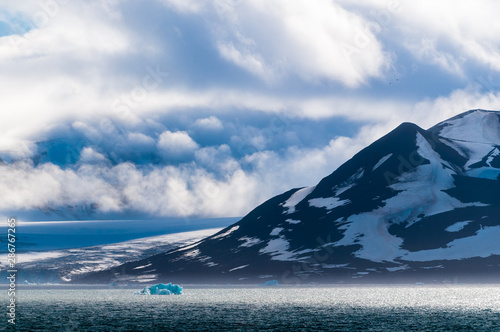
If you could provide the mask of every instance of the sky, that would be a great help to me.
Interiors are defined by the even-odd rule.
[[[314,185],[349,158],[405,121],[425,128],[473,108],[500,110],[500,23],[496,17],[500,10],[498,1],[306,0],[136,0],[35,0],[16,1],[0,0],[0,160],[0,211],[43,210],[67,206],[88,206],[100,213],[139,213],[161,217],[210,217],[243,216],[260,203],[288,189]]]

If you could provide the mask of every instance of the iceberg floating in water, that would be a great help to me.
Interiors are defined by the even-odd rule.
[[[266,282],[260,285],[261,286],[279,286],[279,284],[277,280],[269,280],[271,281],[266,281]]]
[[[146,287],[142,290],[134,293],[136,294],[134,295],[181,295],[182,293],[183,288],[181,286],[174,284],[170,283],[166,284],[161,283],[155,285]]]

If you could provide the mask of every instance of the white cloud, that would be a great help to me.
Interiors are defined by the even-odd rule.
[[[297,179],[295,171],[304,171],[315,180],[319,177],[317,171],[324,172],[324,168],[328,168],[328,173],[335,163],[328,162],[335,155],[330,152],[320,151],[303,152],[302,156],[298,154],[283,160],[271,152],[263,152],[252,156],[252,162],[257,165],[253,171],[243,171],[234,159],[227,157],[225,162],[212,166],[224,168],[223,177],[219,177],[200,166],[188,165],[155,167],[149,171],[139,169],[129,163],[123,163],[113,167],[105,164],[86,164],[74,169],[62,169],[56,165],[46,164],[35,167],[25,163],[19,163],[0,166],[0,210],[45,209],[54,209],[77,205],[96,205],[99,212],[114,212],[135,211],[154,216],[240,216],[245,214],[257,205],[273,195],[310,179]],[[205,164],[215,161],[210,155],[216,150],[204,151]],[[228,147],[220,147],[224,151]],[[307,156],[307,161],[301,158]],[[323,163],[317,164],[318,159]],[[90,154],[90,150],[83,153]]]
[[[95,144],[99,144],[102,139],[102,133],[97,129],[85,123],[80,121],[77,121],[72,124],[72,128],[79,132],[83,134],[83,136],[91,142]]]
[[[500,42],[498,38],[500,31],[500,25],[490,23],[497,21],[496,17],[500,9],[500,3],[493,0],[482,0],[476,1],[472,4],[468,1],[445,0],[437,2],[429,0],[417,1],[392,1],[378,0],[364,1],[340,0],[343,5],[362,16],[383,31],[385,36],[389,39],[406,47],[411,51],[416,51],[424,62],[431,61],[445,70],[459,72],[466,60],[476,61],[500,72]],[[392,10],[397,7],[397,11]]]
[[[226,59],[267,80],[279,76],[297,75],[308,81],[327,80],[337,81],[351,87],[358,86],[372,77],[380,77],[388,59],[379,42],[362,17],[347,11],[334,2],[326,0],[312,2],[305,0],[290,1],[280,0],[273,1],[252,0],[241,2],[227,11],[217,37],[220,53]]]
[[[355,119],[380,121],[389,117],[394,108],[380,107],[383,111],[371,112],[361,110],[374,102],[378,105],[414,103],[419,100],[381,100],[380,95],[369,97],[328,90],[320,93],[282,93],[267,89],[268,85],[251,89],[226,82],[221,85],[213,83],[204,88],[174,83],[175,88],[163,86],[147,93],[147,98],[124,114],[113,112],[112,103],[140,86],[148,65],[165,64],[166,71],[175,55],[170,50],[183,43],[175,44],[160,34],[154,40],[133,34],[140,24],[129,20],[123,15],[120,1],[88,1],[84,2],[61,2],[47,24],[23,35],[0,37],[0,62],[2,66],[0,108],[10,115],[0,120],[1,146],[28,145],[27,139],[46,125],[70,118],[85,122],[84,117],[105,116],[118,117],[139,122],[151,113],[179,112],[189,108],[207,108],[213,112],[251,110],[274,112],[283,110],[302,117],[323,118],[340,115]],[[383,68],[392,60],[391,49],[400,47],[418,51],[413,54],[421,62],[434,63],[448,72],[462,73],[470,59],[500,71],[498,36],[500,32],[498,25],[477,22],[495,22],[498,5],[495,1],[479,1],[472,5],[461,1],[419,2],[355,1],[307,1],[219,0],[210,4],[200,1],[163,0],[168,8],[175,8],[187,25],[192,19],[208,29],[204,41],[229,61],[257,75],[287,91],[287,79],[300,76],[307,91],[333,80],[351,86],[358,86],[374,77],[383,77]],[[40,11],[45,12],[37,0],[5,3],[6,10],[30,19]],[[131,59],[137,62],[134,75],[128,71],[130,63],[124,59]],[[350,63],[343,54],[353,49]],[[148,57],[141,57],[138,50],[147,50]],[[144,11],[151,5],[144,2]]]
[[[106,157],[102,154],[94,150],[94,149],[90,147],[86,147],[84,148],[83,148],[80,154],[80,162],[85,163],[90,163],[88,164],[108,161]]]
[[[418,26],[420,35],[432,35],[441,42],[443,54],[447,49],[447,45],[451,45],[456,57],[467,57],[491,65],[496,71],[500,70],[500,61],[498,57],[500,48],[500,43],[497,37],[500,32],[500,25],[483,24],[480,22],[495,22],[496,13],[500,10],[500,3],[488,0],[477,1],[472,5],[466,1],[452,1],[448,0],[437,3],[428,1],[404,4],[405,8],[401,21],[405,21],[409,28]]]
[[[134,146],[140,147],[151,146],[155,144],[155,142],[153,138],[142,133],[137,132],[133,132],[127,134],[128,141]]]
[[[205,118],[197,119],[194,124],[196,126],[200,128],[217,131],[223,129],[223,125],[221,121],[216,117],[215,116],[211,116],[207,118]]]
[[[44,164],[36,167],[24,162],[0,166],[0,184],[1,196],[0,209],[43,209],[65,205],[72,205],[98,203],[100,210],[106,212],[120,209],[120,193],[103,178],[99,178],[94,168],[89,165],[83,167],[77,172],[70,170],[63,170],[53,164]]]
[[[191,138],[187,132],[183,131],[174,132],[168,131],[164,131],[159,137],[158,141],[157,146],[163,156],[168,159],[173,158],[175,159],[181,157],[194,153],[194,151],[198,149],[198,144]]]
[[[126,70],[112,71],[113,65],[120,57],[133,55],[142,43],[134,34],[129,32],[117,12],[117,1],[84,1],[72,2],[54,1],[34,1],[10,2],[4,9],[9,13],[18,15],[26,27],[31,27],[32,31],[19,30],[19,34],[0,37],[0,63],[3,67],[0,83],[4,87],[0,92],[0,108],[9,115],[0,122],[2,137],[8,137],[13,140],[20,140],[28,138],[34,133],[47,126],[62,120],[89,117],[104,113],[110,113],[111,103],[118,97],[129,78]],[[46,23],[39,25],[33,22],[36,16],[47,17]]]
[[[254,74],[261,77],[266,80],[272,80],[274,75],[273,76],[273,71],[265,62],[261,55],[253,52],[247,49],[238,49],[231,43],[223,44],[225,43],[219,43],[218,48],[221,55],[226,59],[241,67]]]
[[[447,51],[441,51],[437,50],[436,45],[436,41],[431,39],[422,39],[421,41],[412,43],[407,43],[407,47],[413,52],[420,61],[434,64],[455,75],[464,76],[464,73],[462,69],[462,66],[465,60],[465,57],[458,58],[453,54],[452,54]]]
[[[5,136],[0,138],[0,159],[5,161],[9,161],[13,159],[19,160],[31,157],[36,150],[36,146],[33,142],[26,140],[22,140],[15,138]]]
[[[380,94],[369,96],[330,91],[315,93],[285,93],[288,79],[298,76],[304,79],[304,91],[327,86],[329,81],[338,81],[349,86],[358,86],[372,77],[382,77],[384,67],[392,58],[385,53],[395,46],[416,50],[415,56],[422,62],[434,63],[448,72],[466,72],[464,66],[470,58],[497,69],[499,47],[497,25],[478,24],[478,19],[494,22],[496,2],[482,1],[480,5],[466,5],[462,2],[405,2],[391,7],[387,1],[348,2],[320,0],[313,3],[305,1],[221,0],[210,5],[201,1],[164,0],[168,8],[175,8],[185,21],[195,20],[207,28],[206,42],[231,62],[280,87],[276,92],[265,85],[251,89],[226,82],[220,85],[213,83],[203,88],[181,84],[161,85],[147,93],[147,97],[123,113],[113,111],[112,104],[141,84],[148,64],[154,67],[158,61],[166,71],[174,55],[169,50],[178,46],[167,40],[164,51],[157,39],[140,38],[134,34],[135,24],[122,15],[119,1],[65,2],[47,24],[23,36],[0,37],[0,62],[2,66],[0,108],[10,115],[0,120],[1,150],[30,145],[27,140],[45,126],[67,119],[78,120],[85,123],[85,118],[104,116],[139,123],[152,114],[178,113],[187,109],[206,108],[215,115],[220,112],[235,113],[251,110],[267,112],[285,112],[294,116],[317,119],[341,115],[356,121],[384,121],[400,114],[412,116],[410,112],[401,112],[399,108],[410,109],[418,99],[386,98]],[[36,0],[6,3],[8,11],[23,13],[28,19],[42,9]],[[355,46],[360,52],[351,54],[351,64],[347,63],[341,46]],[[134,75],[128,71],[128,57],[138,62]],[[135,60],[139,50],[147,50],[148,57]]]
[[[162,0],[162,1],[167,7],[172,8],[182,13],[197,13],[201,12],[204,8],[205,7],[205,3],[201,1],[195,0]]]
[[[198,165],[205,169],[217,174],[230,174],[234,172],[240,168],[240,164],[233,158],[231,154],[231,150],[229,146],[225,144],[216,147],[212,146],[200,149],[195,152],[195,159]]]

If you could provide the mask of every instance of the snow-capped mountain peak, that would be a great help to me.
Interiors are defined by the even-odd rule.
[[[500,145],[500,114],[494,111],[478,110],[472,110],[440,123],[431,129],[430,130],[445,138],[453,140],[479,143]]]
[[[428,130],[444,143],[451,147],[465,159],[463,170],[468,176],[491,179],[497,179],[500,174],[500,116],[499,112],[480,110],[473,110],[445,121]]]
[[[500,155],[499,150],[500,112],[476,110],[465,113],[425,130],[413,124],[405,123],[361,151],[313,187],[294,189],[272,198],[256,208],[237,223],[195,245],[149,258],[148,262],[156,268],[159,280],[169,281],[173,278],[196,281],[202,276],[206,282],[244,282],[270,276],[284,283],[350,281],[358,279],[411,278],[416,275],[431,278],[448,278],[453,274],[460,277],[482,278],[492,272],[500,272],[500,247],[497,243],[500,232]],[[90,278],[112,280],[137,272],[133,269],[146,263],[141,261],[127,264],[114,270],[103,272]]]

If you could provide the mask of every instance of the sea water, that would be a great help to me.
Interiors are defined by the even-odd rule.
[[[345,286],[323,287],[245,287],[199,288],[184,287],[184,295],[156,296],[134,295],[134,289],[23,289],[19,291],[15,331],[357,331],[400,331],[500,330],[500,286],[477,285],[416,286]],[[5,330],[13,330],[5,317],[0,327]]]

